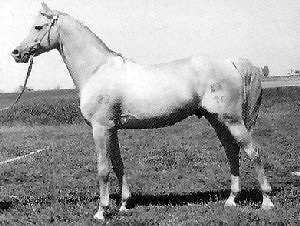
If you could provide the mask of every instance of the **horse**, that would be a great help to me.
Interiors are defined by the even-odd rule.
[[[86,26],[66,13],[51,9],[43,2],[42,9],[38,14],[29,35],[13,50],[11,54],[17,63],[27,63],[30,58],[54,49],[58,50],[80,95],[80,109],[87,123],[92,126],[93,138],[97,154],[97,162],[99,181],[99,208],[93,218],[105,221],[105,214],[109,206],[109,175],[111,171],[115,172],[118,182],[121,199],[119,211],[125,211],[127,202],[131,195],[126,177],[124,173],[124,167],[120,151],[118,137],[118,131],[124,129],[154,129],[173,125],[194,114],[199,118],[205,117],[214,129],[225,151],[229,162],[231,173],[231,192],[224,206],[236,206],[235,197],[240,191],[239,158],[240,150],[245,151],[254,164],[260,186],[263,196],[262,209],[270,209],[274,206],[270,198],[271,187],[265,175],[260,146],[253,138],[252,131],[256,121],[261,103],[262,91],[261,83],[262,71],[245,58],[225,58],[209,56],[194,56],[154,65],[141,65],[112,50]]]

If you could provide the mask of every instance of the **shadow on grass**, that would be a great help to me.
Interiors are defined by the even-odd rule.
[[[225,190],[212,191],[200,192],[196,192],[181,194],[176,193],[162,194],[151,195],[149,194],[141,194],[133,193],[129,201],[128,200],[127,208],[131,209],[137,206],[147,206],[151,205],[156,206],[162,206],[166,205],[177,206],[182,206],[190,204],[206,204],[212,202],[222,201],[227,199],[231,191],[227,189]],[[68,204],[75,205],[79,203],[83,204],[87,204],[91,202],[98,202],[100,196],[88,196],[83,192],[76,193],[70,192],[67,197],[61,197],[56,199],[49,195],[44,197],[36,198],[38,199],[25,198],[21,200],[15,198],[9,197],[4,198],[0,199],[0,212],[10,209],[19,204],[24,205],[29,205],[33,203],[38,204],[52,205],[55,201],[64,204]],[[242,190],[236,199],[236,202],[241,205],[249,203],[253,203],[260,204],[262,201],[262,195],[260,189],[249,189],[247,190]],[[115,200],[118,204],[120,201],[120,196],[115,193],[110,195],[110,198]],[[273,192],[269,195],[274,196],[283,189],[281,188],[273,188]]]
[[[170,205],[174,206],[178,205],[181,206],[191,204],[206,204],[210,202],[215,202],[224,200],[224,201],[228,198],[230,194],[230,189],[213,191],[200,192],[196,192],[184,194],[173,193],[167,194],[150,195],[148,194],[133,194],[127,205],[128,208],[133,208],[137,206],[158,205]],[[258,189],[250,189],[248,190],[242,190],[237,197],[235,201],[239,204],[252,203],[262,203],[262,192]],[[271,194],[273,196],[282,190],[281,188],[274,188]]]
[[[0,197],[0,214],[1,212],[2,211],[7,210],[14,207],[16,205],[21,201],[16,197],[14,196],[8,196],[6,197]]]

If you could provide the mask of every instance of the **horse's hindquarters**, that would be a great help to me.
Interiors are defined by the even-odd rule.
[[[214,81],[206,85],[205,91],[202,97],[201,107],[205,109],[211,113],[216,113],[220,115],[224,115],[241,116],[242,112],[242,89],[241,85],[237,85],[235,80],[233,83],[230,79],[225,79],[221,81]],[[237,81],[242,81],[239,77]]]

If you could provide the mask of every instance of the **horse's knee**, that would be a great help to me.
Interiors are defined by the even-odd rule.
[[[241,123],[226,123],[226,125],[229,129],[231,134],[242,147],[246,145],[252,141],[251,135],[244,125]]]
[[[103,177],[108,177],[110,173],[110,168],[108,162],[108,160],[98,160],[98,176],[102,177],[105,178]]]
[[[257,143],[253,141],[251,134],[252,133],[248,131],[244,125],[240,123],[235,123],[237,124],[232,124],[228,125],[228,127],[230,130],[230,131],[237,141],[240,147],[246,152],[250,159],[256,163],[260,164],[261,162],[260,152],[261,147]]]

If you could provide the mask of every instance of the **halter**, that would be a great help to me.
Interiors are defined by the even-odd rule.
[[[49,15],[45,13],[41,12],[40,14],[43,16],[46,16],[49,20],[50,18],[50,22],[48,23],[43,24],[44,27],[45,25],[49,26],[49,28],[41,37],[36,43],[37,44],[33,46],[29,49],[31,50],[35,48],[33,47],[40,47],[41,45],[41,43],[44,37],[48,34],[48,39],[47,37],[49,47],[50,45],[50,33],[51,29],[55,24],[57,21],[59,17],[58,15]],[[19,100],[24,92],[26,88],[27,82],[31,72],[33,63],[33,55],[30,55],[30,63],[27,72],[23,87],[22,91],[19,94],[15,100],[10,106],[0,109],[0,112],[4,110],[7,110],[13,107]],[[32,51],[29,51],[29,55],[30,53]],[[37,41],[37,38],[36,39]]]
[[[49,47],[51,43],[49,42],[51,41],[50,38],[50,33],[51,29],[55,24],[57,21],[59,17],[58,15],[49,15],[45,13],[41,12],[40,13],[41,15],[46,17],[51,21],[48,23],[43,24],[43,26],[47,25],[49,27],[37,42],[37,46],[40,47],[41,45],[41,43],[45,36],[48,34],[47,40],[48,42]],[[37,41],[37,38],[36,39]]]

